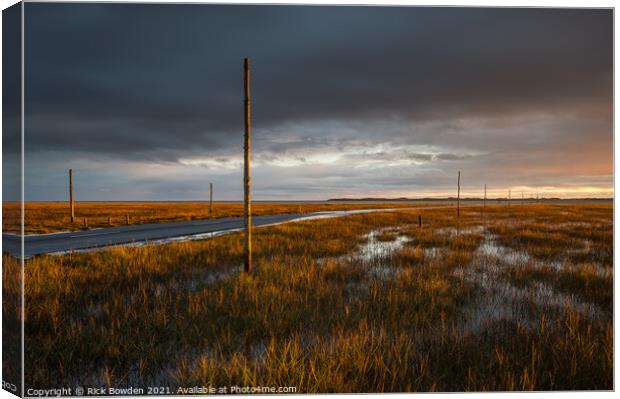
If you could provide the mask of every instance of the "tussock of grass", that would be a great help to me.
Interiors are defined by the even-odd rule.
[[[414,246],[407,246],[393,256],[392,261],[394,265],[403,266],[418,266],[423,264],[425,258],[424,249],[420,245]]]
[[[398,235],[394,232],[390,231],[383,231],[378,233],[375,237],[377,241],[385,242],[386,241],[393,241],[397,236]]]
[[[531,285],[534,281],[552,282],[557,276],[556,270],[548,266],[539,267],[536,265],[520,265],[518,266],[507,270],[508,275],[512,283],[517,286],[522,287]]]
[[[474,252],[479,246],[483,238],[483,234],[461,234],[451,240],[450,244],[450,248],[452,249],[469,252]]]
[[[450,244],[450,238],[443,235],[435,234],[433,229],[427,228],[421,229],[417,228],[406,230],[406,234],[411,236],[415,238],[414,242],[418,245],[420,245],[425,248],[440,247],[444,247]]]
[[[613,279],[611,275],[602,276],[597,270],[597,267],[590,264],[585,264],[579,267],[569,267],[559,272],[557,277],[556,286],[565,293],[574,293],[580,296],[585,300],[596,304],[611,312],[613,305]]]

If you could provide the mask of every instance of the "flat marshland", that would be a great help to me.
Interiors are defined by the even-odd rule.
[[[75,202],[75,222],[71,223],[68,202],[25,202],[24,234],[35,234],[82,230],[131,224],[175,222],[215,218],[243,216],[243,204],[214,202],[212,209],[207,202]],[[252,203],[252,214],[256,216],[292,213],[309,213],[313,212],[384,208],[417,207],[438,204],[384,203],[354,203],[348,204],[326,203],[256,203]],[[3,202],[3,231],[17,233],[21,229],[20,206],[19,202]]]
[[[243,241],[239,232],[208,240],[31,258],[26,261],[25,379],[29,387],[72,386],[170,386],[175,394],[176,386],[295,386],[298,392],[362,392],[613,389],[613,209],[611,205],[514,205],[488,207],[483,218],[479,207],[462,208],[459,220],[454,209],[433,209],[363,214],[255,229],[254,236],[254,270],[250,276],[241,272]],[[13,258],[5,255],[4,290],[18,290],[19,268]],[[6,321],[18,317],[17,304],[9,302],[2,309]],[[418,215],[422,215],[423,227],[418,227]]]

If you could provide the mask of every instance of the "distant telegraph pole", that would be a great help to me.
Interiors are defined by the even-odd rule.
[[[486,205],[487,189],[487,185],[485,183],[484,187],[484,191],[483,204],[483,210],[482,212],[484,216]]]
[[[209,210],[210,214],[212,214],[213,208],[213,183],[210,183],[210,203]]]
[[[508,205],[512,204],[511,203],[511,191],[509,188],[508,195]]]
[[[244,217],[245,239],[244,256],[245,254],[244,265],[244,269],[247,273],[251,272],[252,266],[251,228],[251,204],[250,181],[250,156],[251,116],[250,83],[250,59],[244,58],[244,95],[245,99],[244,104],[245,128],[244,143]]]
[[[458,171],[457,188],[457,217],[460,217],[460,179],[461,173],[462,172]]]
[[[74,203],[73,193],[72,180],[72,169],[69,169],[69,189],[70,215],[71,223],[75,223]]]

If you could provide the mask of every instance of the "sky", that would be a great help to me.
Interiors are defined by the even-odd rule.
[[[462,196],[480,196],[486,183],[490,196],[506,196],[508,188],[518,196],[613,196],[613,103],[612,10],[379,7],[349,7],[102,4],[25,4],[25,200],[66,200],[69,168],[73,168],[76,200],[206,200],[213,181],[215,200],[242,200],[243,125],[243,57],[251,58],[252,122],[252,193],[255,200],[316,200],[347,197],[434,197],[455,195],[458,170],[462,172]]]

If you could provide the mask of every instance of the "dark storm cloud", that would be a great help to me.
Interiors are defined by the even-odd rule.
[[[457,170],[463,171],[463,192],[478,190],[485,183],[503,195],[506,187],[576,193],[589,189],[597,193],[611,193],[612,155],[612,14],[611,10],[358,7],[252,6],[27,3],[25,20],[26,198],[30,200],[65,199],[67,168],[73,168],[76,197],[81,200],[147,199],[208,199],[208,182],[215,183],[217,199],[241,198],[242,108],[242,58],[252,57],[253,123],[253,193],[255,199],[322,199],[331,197],[452,194]]]
[[[606,116],[611,112],[612,14],[610,10],[580,10],[336,7],[74,4],[26,4],[26,143],[29,154],[45,150],[82,152],[120,158],[174,161],[194,152],[209,156],[226,155],[241,145],[241,60],[249,55],[253,62],[253,107],[257,146],[278,154],[294,148],[318,148],[335,144],[329,138],[332,120],[362,124],[376,119],[410,123],[478,117],[517,116],[536,111]],[[306,126],[320,123],[327,127],[296,142],[278,142],[275,138],[289,134],[295,124]],[[401,129],[393,135],[394,140],[417,140],[429,144],[436,138],[417,134],[410,129]],[[356,138],[373,142],[393,139],[383,130]],[[357,133],[352,132],[335,145],[347,146]],[[439,160],[459,155],[438,155]]]
[[[21,196],[21,74],[21,22],[20,3],[3,10],[2,16],[2,55],[3,59],[2,70],[2,193],[4,200],[19,200]]]

